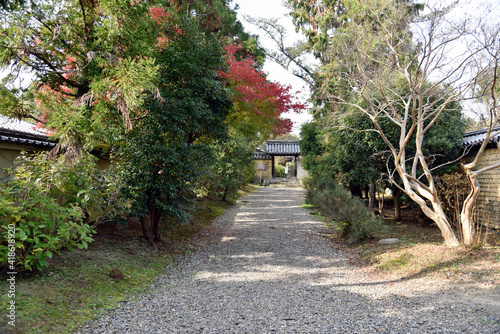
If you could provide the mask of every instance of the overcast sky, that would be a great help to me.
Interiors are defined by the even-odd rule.
[[[292,45],[297,39],[304,39],[298,34],[296,34],[291,18],[287,14],[289,10],[282,4],[282,0],[233,0],[233,3],[239,5],[238,16],[239,20],[243,23],[246,31],[260,36],[259,40],[264,47],[268,48],[272,48],[273,44],[263,35],[257,27],[245,21],[243,15],[259,18],[278,18],[281,24],[288,29],[288,45]],[[291,85],[293,93],[300,98],[301,103],[307,103],[309,96],[309,91],[306,83],[288,72],[279,65],[268,59],[263,69],[268,75],[268,79],[272,81],[281,83],[283,85]],[[301,124],[313,118],[305,111],[304,113],[299,115],[294,113],[283,114],[284,117],[291,119],[294,124],[293,133],[299,134]]]

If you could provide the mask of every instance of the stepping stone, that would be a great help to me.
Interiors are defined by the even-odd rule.
[[[400,240],[396,238],[389,238],[387,239],[382,239],[378,241],[378,244],[387,245],[396,244],[400,242]]]

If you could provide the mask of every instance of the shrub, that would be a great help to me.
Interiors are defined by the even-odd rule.
[[[333,180],[321,180],[308,179],[304,183],[307,190],[306,197],[306,201],[316,207],[320,213],[330,220],[332,225],[343,238],[354,241],[360,241],[373,237],[376,232],[384,228],[381,219],[372,215],[367,209],[361,199],[354,197],[345,189]]]
[[[31,156],[25,154],[21,156],[15,169],[10,170],[10,179],[0,185],[0,230],[0,266],[8,265],[18,271],[39,269],[49,265],[48,259],[52,257],[54,252],[59,253],[62,248],[71,249],[75,246],[79,248],[87,248],[89,243],[93,241],[92,236],[95,232],[89,222],[102,219],[103,208],[112,201],[118,202],[107,195],[109,184],[103,183],[98,187],[97,183],[99,174],[91,157],[83,158],[70,164],[62,158],[49,159],[46,153],[39,153]],[[15,250],[9,242],[9,233],[14,229]],[[15,259],[8,256],[14,249]],[[116,204],[110,207],[117,208]]]
[[[277,164],[279,165],[275,165],[275,176],[278,177],[284,177],[285,175],[285,167],[281,165]]]
[[[80,190],[81,195],[87,194],[87,200],[82,207],[85,213],[86,222],[90,223],[95,226],[106,221],[116,221],[125,217],[130,213],[132,204],[130,199],[126,198],[123,193],[124,182],[122,172],[117,166],[112,165],[110,168],[106,169],[93,168],[91,174],[91,182],[92,188],[87,190]]]
[[[48,258],[52,258],[53,252],[57,252],[62,248],[76,246],[80,248],[87,247],[87,243],[93,241],[92,236],[93,231],[89,225],[82,223],[83,214],[80,208],[72,204],[66,207],[59,206],[54,199],[42,194],[38,195],[30,193],[31,198],[25,201],[15,203],[12,190],[16,191],[16,187],[4,187],[0,193],[2,197],[8,195],[0,200],[0,214],[3,218],[1,226],[2,232],[0,248],[0,262],[2,266],[9,264],[12,270],[19,271],[39,269],[49,265]],[[15,232],[15,259],[7,253],[12,252],[7,235],[12,226]]]
[[[254,175],[254,171],[255,165],[252,157],[254,149],[252,145],[249,143],[247,138],[232,136],[226,140],[215,142],[212,146],[216,158],[209,168],[209,172],[205,178],[205,183],[210,193],[218,195],[226,202],[226,199],[236,195],[241,186],[250,182]]]
[[[317,183],[315,178],[311,176],[309,176],[302,179],[302,183],[305,189],[306,189],[305,202],[308,204],[314,205],[314,196],[316,193],[316,187]]]
[[[471,190],[471,187],[467,179],[466,175],[459,173],[451,173],[435,177],[436,185],[443,209],[453,225],[456,227],[460,226],[460,216],[462,205]]]

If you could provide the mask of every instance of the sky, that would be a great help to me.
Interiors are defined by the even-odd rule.
[[[245,31],[252,34],[259,35],[259,42],[266,48],[273,48],[273,44],[256,26],[245,21],[243,16],[247,15],[254,18],[278,18],[281,25],[288,29],[288,34],[287,45],[292,45],[297,39],[305,39],[300,35],[295,33],[295,29],[291,18],[287,14],[289,10],[282,4],[282,0],[233,0],[233,4],[236,4],[240,7],[237,11],[239,19],[245,27]],[[268,75],[268,79],[286,86],[291,84],[292,88],[291,91],[297,96],[302,103],[307,104],[310,93],[307,84],[302,80],[296,77],[268,58],[262,70]],[[299,135],[301,124],[312,119],[312,115],[307,112],[301,114],[289,113],[283,114],[283,117],[291,119],[294,124],[292,133]]]

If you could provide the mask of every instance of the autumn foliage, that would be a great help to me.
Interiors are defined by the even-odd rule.
[[[250,56],[243,59],[238,59],[237,54],[241,47],[240,45],[230,44],[225,47],[228,66],[228,69],[224,71],[219,71],[219,75],[227,82],[227,86],[231,89],[233,94],[232,101],[234,106],[232,114],[229,118],[230,123],[244,123],[248,125],[252,125],[254,130],[262,132],[268,131],[276,135],[290,132],[293,124],[289,119],[284,119],[280,117],[283,113],[290,111],[297,113],[301,113],[306,107],[302,104],[297,102],[290,92],[291,87],[268,81],[264,72],[255,69],[255,60]]]

